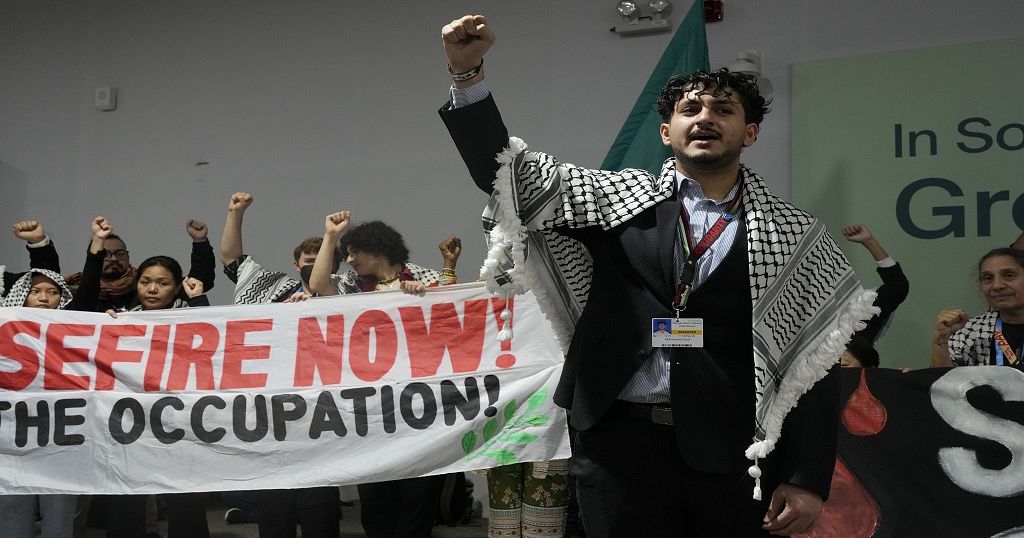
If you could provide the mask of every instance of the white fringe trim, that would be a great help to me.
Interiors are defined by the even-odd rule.
[[[524,243],[527,231],[514,210],[515,188],[512,181],[512,165],[516,156],[527,149],[527,145],[520,139],[513,137],[509,139],[509,146],[496,156],[496,161],[500,164],[493,186],[493,195],[498,203],[495,225],[489,233],[490,247],[479,275],[486,283],[488,290],[497,295],[507,297],[522,293],[527,289],[514,277],[511,282],[500,286],[495,279],[498,274],[498,264],[507,248],[511,247],[513,267],[509,274],[516,272],[524,260]]]
[[[563,354],[567,351],[573,332],[572,320],[557,319],[558,306],[539,277],[544,271],[534,266],[538,262],[525,257],[525,248],[529,232],[514,210],[516,190],[513,180],[512,167],[516,157],[527,149],[527,144],[518,137],[510,137],[509,146],[496,156],[496,160],[500,165],[495,177],[493,195],[498,204],[495,225],[489,233],[490,246],[479,275],[491,293],[503,297],[508,297],[532,291],[545,318],[549,321]],[[505,256],[506,249],[511,250],[513,267],[507,273],[512,282],[501,285],[495,280],[499,273],[498,264]],[[511,341],[512,333],[499,332],[498,341]]]
[[[759,460],[771,453],[781,435],[782,424],[786,416],[798,403],[799,398],[817,382],[822,379],[837,362],[853,334],[865,326],[865,322],[881,310],[873,304],[877,294],[872,290],[863,290],[850,300],[844,312],[840,313],[835,328],[813,342],[806,348],[811,350],[802,360],[798,359],[789,370],[783,379],[775,398],[771,403],[764,422],[765,439],[753,443],[745,450],[745,456],[754,462],[747,473],[756,480],[753,493],[754,500],[761,500]]]

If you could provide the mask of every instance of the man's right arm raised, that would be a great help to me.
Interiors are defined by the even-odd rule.
[[[220,260],[224,266],[229,266],[240,258],[243,254],[242,227],[244,212],[253,203],[253,195],[243,192],[236,192],[230,197],[225,225],[221,239],[220,254]]]
[[[594,226],[610,228],[620,221],[624,208],[614,207],[615,200],[632,200],[640,194],[646,194],[649,200],[655,187],[645,171],[630,171],[624,181],[620,173],[587,169],[560,162],[548,154],[525,150],[525,145],[513,145],[484,79],[483,68],[484,55],[494,43],[495,37],[485,17],[478,15],[466,15],[442,27],[442,38],[453,80],[449,101],[439,111],[476,185],[486,193],[493,194],[495,180],[500,167],[495,158],[505,151],[504,159],[511,174],[518,200],[519,218],[531,230],[584,228]],[[648,181],[632,181],[639,175],[644,175]],[[646,189],[646,193],[632,192]]]

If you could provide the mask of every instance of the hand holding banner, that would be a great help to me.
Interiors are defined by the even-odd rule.
[[[288,304],[168,310],[122,314],[115,320],[103,314],[11,308],[0,313],[0,463],[19,472],[0,476],[0,493],[152,493],[340,485],[460,471],[517,462],[566,458],[569,454],[564,412],[550,401],[563,361],[552,333],[531,294],[508,301],[514,315],[508,322],[499,317],[507,299],[491,298],[479,283],[431,290],[423,298],[397,293],[360,294]],[[514,323],[518,338],[509,343],[497,340],[504,323]]]

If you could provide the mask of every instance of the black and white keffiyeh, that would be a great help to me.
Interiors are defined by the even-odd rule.
[[[291,277],[284,273],[270,270],[264,267],[248,255],[239,264],[237,270],[237,279],[234,295],[234,305],[244,305],[265,304],[282,300],[284,295],[291,293],[299,287],[301,283],[298,279]],[[359,293],[358,276],[353,270],[340,274],[332,274],[331,279],[340,294]],[[437,282],[441,276],[439,271],[409,263],[405,265],[417,280],[428,286]]]
[[[25,301],[32,287],[32,277],[37,274],[44,276],[54,282],[61,290],[61,296],[58,307],[60,309],[65,308],[73,299],[72,293],[62,276],[56,272],[44,269],[32,268],[19,278],[11,287],[8,294],[4,297],[0,306],[5,307],[19,307],[24,306]],[[0,266],[0,271],[2,271],[2,266]]]
[[[805,392],[836,364],[849,339],[878,309],[873,306],[874,292],[862,289],[843,253],[820,221],[773,195],[758,175],[742,166],[744,186],[742,204],[747,230],[747,245],[753,316],[756,428],[746,456],[756,462],[768,455],[779,439],[784,418]],[[567,348],[576,322],[585,306],[593,272],[592,259],[581,243],[551,231],[554,227],[611,229],[673,195],[675,187],[675,161],[668,158],[659,177],[635,168],[616,172],[588,169],[562,163],[547,154],[528,151],[523,140],[512,137],[508,148],[497,156],[499,166],[493,192],[482,218],[488,237],[488,256],[480,273],[493,293],[508,296],[532,290],[554,329],[564,353]]]
[[[997,311],[990,311],[972,318],[960,329],[950,336],[947,346],[952,363],[956,366],[965,366],[988,365],[993,364],[992,351],[992,343],[994,336],[996,322],[999,315]]]
[[[301,283],[298,279],[291,277],[284,273],[270,270],[262,266],[252,256],[245,256],[238,265],[233,301],[235,305],[251,305],[271,303],[282,299],[283,295],[293,292]]]

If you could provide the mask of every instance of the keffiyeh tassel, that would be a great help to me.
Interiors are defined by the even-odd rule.
[[[796,362],[784,378],[781,386],[764,420],[765,438],[750,445],[745,452],[746,458],[753,461],[753,465],[748,468],[748,475],[755,479],[753,494],[754,500],[762,500],[760,481],[761,471],[758,460],[765,458],[774,448],[781,435],[782,424],[791,409],[796,406],[799,398],[828,373],[836,364],[853,334],[865,326],[865,322],[881,310],[873,304],[877,294],[871,290],[862,290],[847,305],[846,311],[839,315],[834,329],[806,348],[814,350],[803,360]]]

